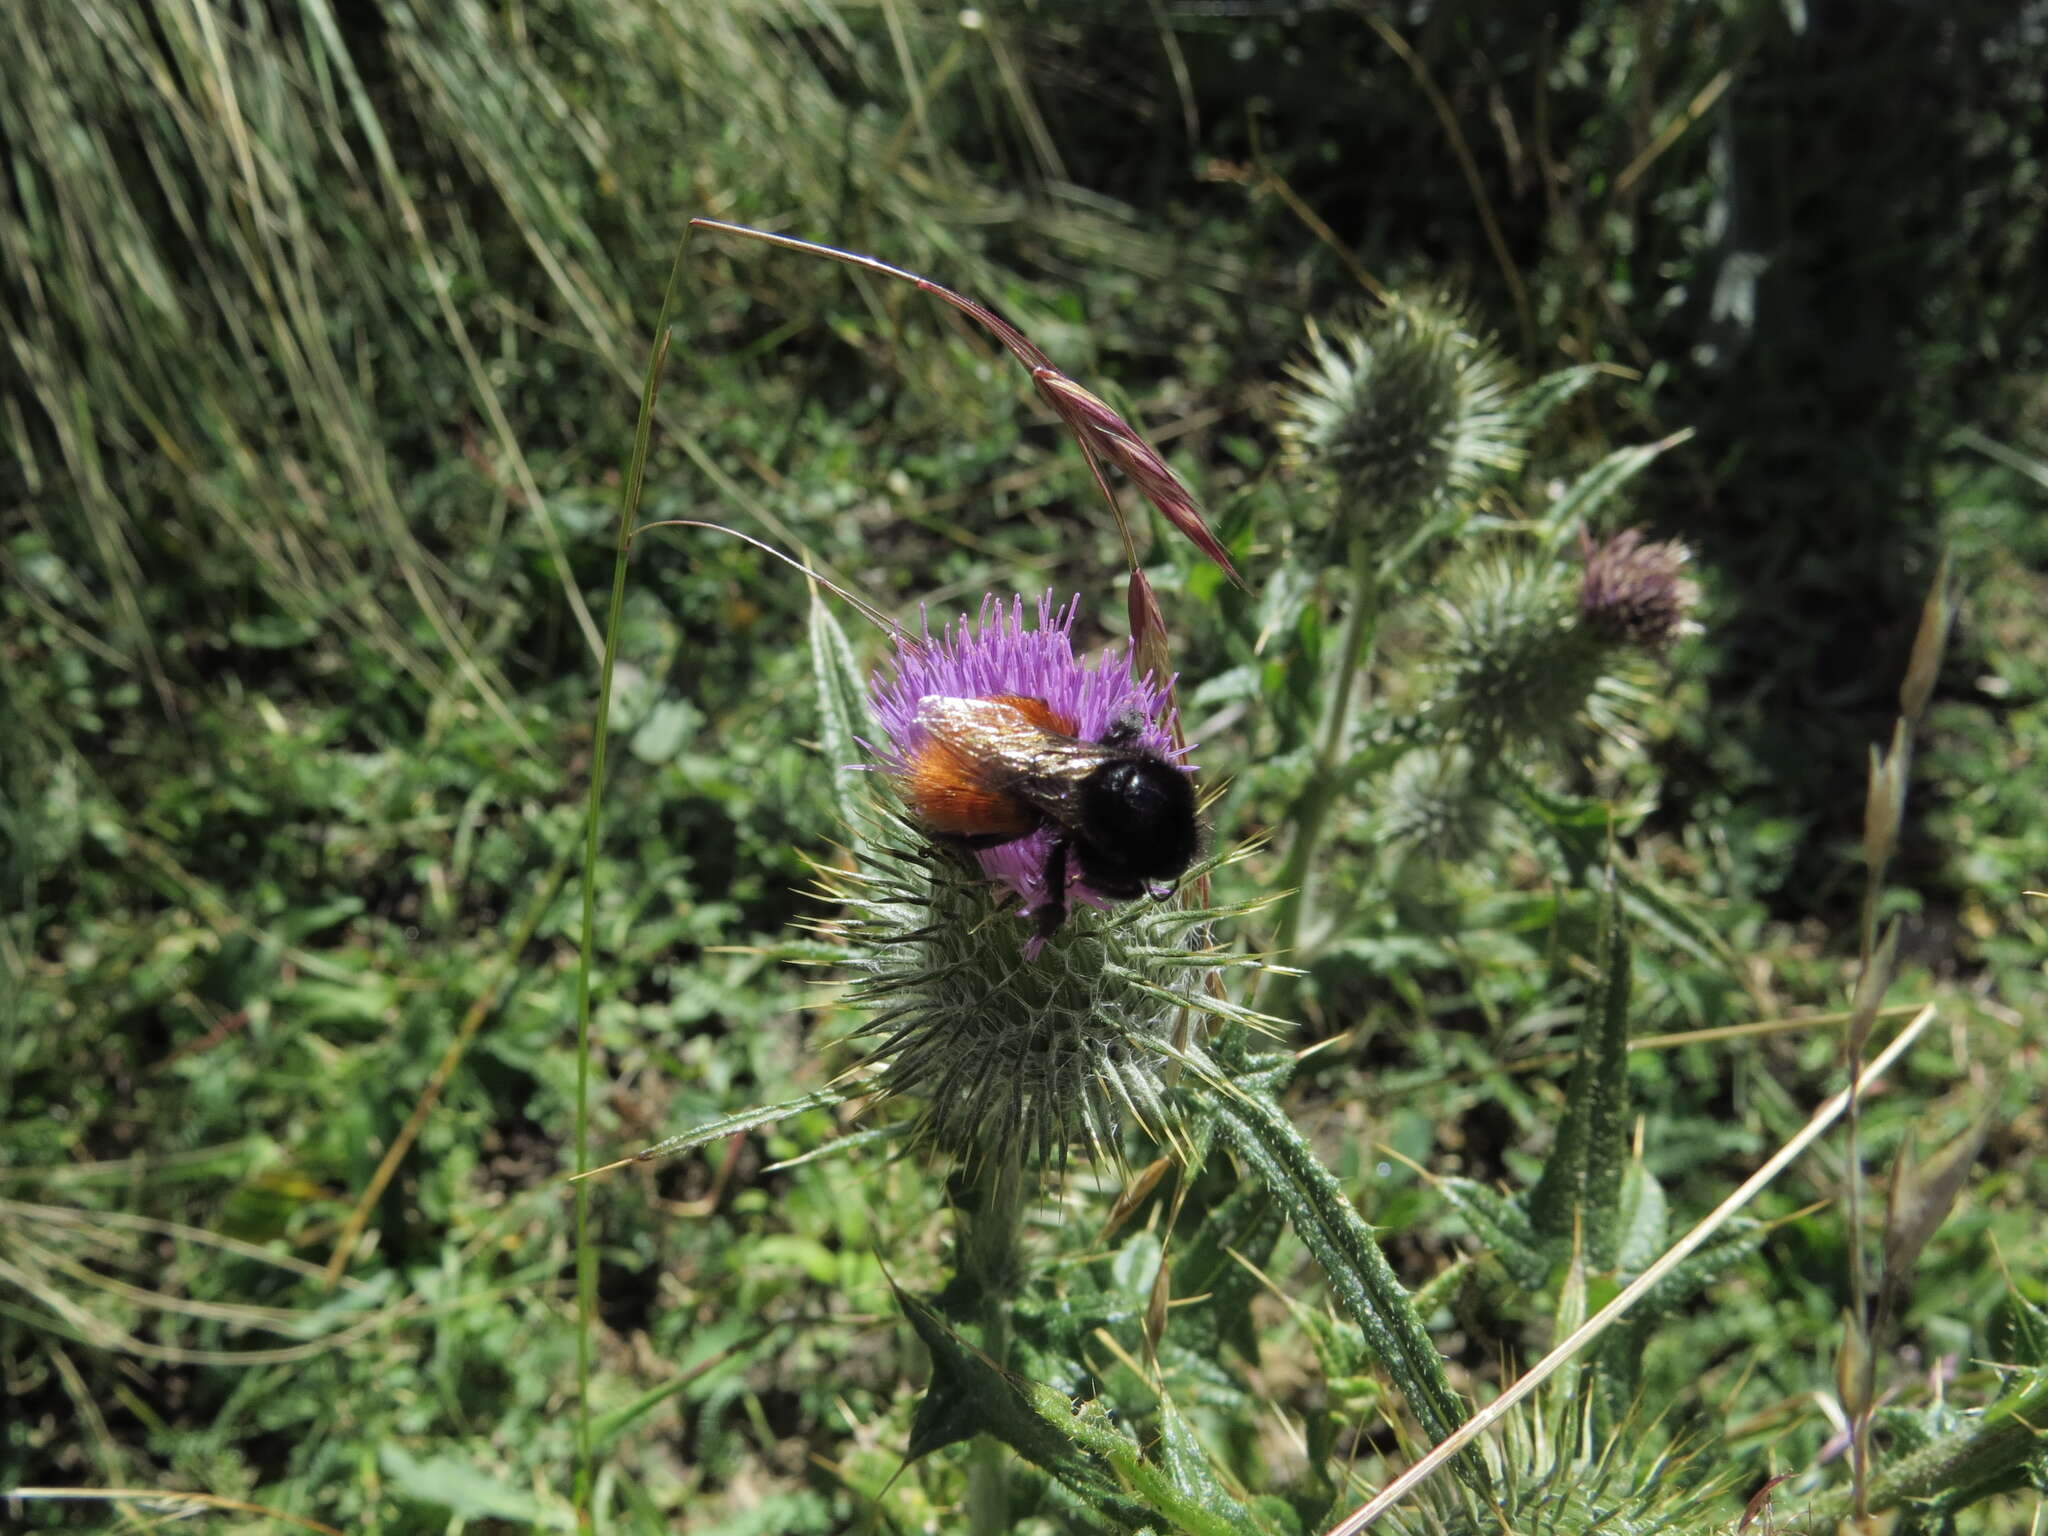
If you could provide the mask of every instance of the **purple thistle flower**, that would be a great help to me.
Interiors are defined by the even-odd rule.
[[[888,740],[877,752],[885,772],[901,773],[929,739],[918,719],[920,701],[930,697],[982,698],[1006,694],[1038,699],[1071,722],[1076,739],[1097,741],[1117,722],[1134,713],[1144,724],[1135,745],[1185,766],[1185,749],[1175,745],[1171,679],[1136,675],[1128,649],[1111,646],[1088,664],[1074,655],[1071,633],[1079,598],[1055,610],[1049,592],[1038,602],[1036,627],[1028,626],[1023,598],[1014,598],[1007,608],[993,594],[985,598],[977,619],[959,618],[934,638],[926,618],[922,638],[900,635],[889,669],[875,672],[869,689],[873,710]],[[1046,901],[1045,867],[1055,831],[1042,827],[1015,841],[975,853],[986,877],[1020,895],[1026,915]],[[1068,893],[1103,909],[1112,903],[1090,888],[1070,864]]]
[[[1666,651],[1675,638],[1690,628],[1688,615],[1698,600],[1698,587],[1682,575],[1690,554],[1679,541],[1646,542],[1640,530],[1630,528],[1598,543],[1582,528],[1579,541],[1583,565],[1578,597],[1580,618],[1587,629],[1607,644],[1633,646],[1656,655]]]

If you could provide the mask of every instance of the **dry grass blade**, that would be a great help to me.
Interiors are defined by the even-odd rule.
[[[1733,82],[1733,69],[1724,69],[1715,75],[1624,169],[1615,180],[1616,195],[1625,194],[1657,160],[1682,138],[1687,131],[1709,110]]]
[[[1860,1092],[1894,1065],[1936,1015],[1931,1003],[1921,1010],[1852,1085],[1831,1096],[1799,1131],[1737,1189],[1592,1318],[1583,1323],[1528,1372],[1357,1511],[1330,1530],[1326,1536],[1358,1536],[1390,1508],[1581,1353],[1587,1345],[1626,1315],[1652,1288],[1696,1250],[1778,1176],[1847,1110],[1853,1092]]]
[[[1353,4],[1376,34],[1406,65],[1438,117],[1471,194],[1489,244],[1512,295],[1520,320],[1525,345],[1534,342],[1535,320],[1529,297],[1485,190],[1483,178],[1460,127],[1454,107],[1433,80],[1424,61],[1391,25],[1359,4]]]
[[[104,1350],[175,1365],[235,1368],[282,1364],[315,1358],[387,1327],[399,1309],[387,1308],[365,1315],[358,1323],[298,1345],[233,1351],[186,1348],[162,1344],[138,1336],[100,1318],[56,1288],[43,1273],[0,1259],[0,1278],[48,1310],[79,1341]]]

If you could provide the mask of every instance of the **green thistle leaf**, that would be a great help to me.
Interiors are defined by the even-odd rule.
[[[1275,1102],[1240,1090],[1219,1092],[1216,1111],[1220,1130],[1274,1198],[1323,1268],[1334,1298],[1360,1330],[1433,1442],[1441,1442],[1466,1416],[1465,1405],[1450,1388],[1442,1361],[1410,1299],[1380,1249],[1370,1226],[1361,1218],[1335,1178],[1317,1158]],[[1485,1469],[1475,1456],[1462,1456],[1452,1465],[1474,1487],[1485,1487]]]
[[[1537,379],[1522,390],[1514,401],[1515,414],[1525,427],[1532,430],[1546,420],[1550,414],[1591,384],[1602,373],[1599,365],[1578,365],[1554,371]]]
[[[861,1090],[856,1087],[822,1089],[787,1101],[740,1111],[701,1125],[643,1149],[635,1155],[637,1160],[646,1161],[683,1154],[735,1133],[750,1131],[812,1109],[834,1107]]]
[[[813,590],[808,625],[814,676],[819,696],[821,744],[832,776],[833,797],[841,820],[858,851],[865,841],[862,829],[869,817],[852,770],[864,757],[860,742],[880,736],[869,709],[866,685],[857,668],[848,640],[820,592]]]
[[[1522,1202],[1471,1179],[1451,1177],[1439,1180],[1435,1187],[1464,1219],[1516,1283],[1532,1290],[1544,1284],[1553,1266],[1552,1253],[1539,1237]]]
[[[1612,1269],[1617,1255],[1617,1218],[1626,1163],[1629,1107],[1626,1080],[1630,948],[1623,928],[1619,886],[1610,869],[1605,912],[1598,945],[1599,978],[1589,994],[1564,1113],[1550,1157],[1528,1203],[1534,1231],[1547,1243],[1563,1243],[1582,1232],[1589,1262],[1597,1269]]]
[[[1625,485],[1668,450],[1688,440],[1693,434],[1690,428],[1650,444],[1634,445],[1613,451],[1589,468],[1554,502],[1543,517],[1548,529],[1546,544],[1552,554],[1560,550],[1574,531],[1587,524]]]
[[[1610,872],[1605,915],[1598,946],[1599,980],[1587,999],[1587,1024],[1594,1032],[1585,1196],[1589,1261],[1598,1270],[1614,1269],[1620,1244],[1620,1213],[1624,1175],[1629,1159],[1630,1104],[1627,1086],[1628,1027],[1632,952],[1624,925],[1619,884]]]
[[[1072,1414],[1064,1398],[1003,1372],[987,1356],[960,1338],[930,1306],[900,1287],[892,1287],[902,1310],[932,1357],[932,1379],[914,1418],[907,1454],[912,1460],[984,1432],[995,1436],[1029,1461],[1057,1478],[1130,1526],[1142,1525],[1146,1515],[1121,1498],[1108,1471],[1072,1434]]]
[[[1258,1341],[1250,1305],[1261,1284],[1250,1266],[1263,1267],[1269,1260],[1286,1220],[1280,1207],[1261,1188],[1246,1183],[1209,1212],[1174,1262],[1172,1282],[1175,1296],[1209,1298],[1182,1311],[1175,1324],[1176,1331],[1191,1328],[1232,1345],[1246,1360],[1258,1360]]]

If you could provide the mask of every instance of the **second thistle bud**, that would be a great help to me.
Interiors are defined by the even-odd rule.
[[[1570,734],[1601,673],[1600,649],[1572,621],[1569,597],[1556,568],[1520,552],[1485,551],[1449,571],[1435,602],[1436,638],[1432,667],[1439,681],[1431,707],[1454,737],[1466,743],[1481,761],[1520,745],[1560,741]]]

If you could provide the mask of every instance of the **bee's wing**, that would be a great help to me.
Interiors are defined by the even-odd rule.
[[[1045,728],[1004,698],[928,696],[919,701],[916,721],[931,737],[974,765],[976,772],[991,789],[1025,798],[1048,814],[1061,817],[1079,783],[1110,756],[1100,746]]]

